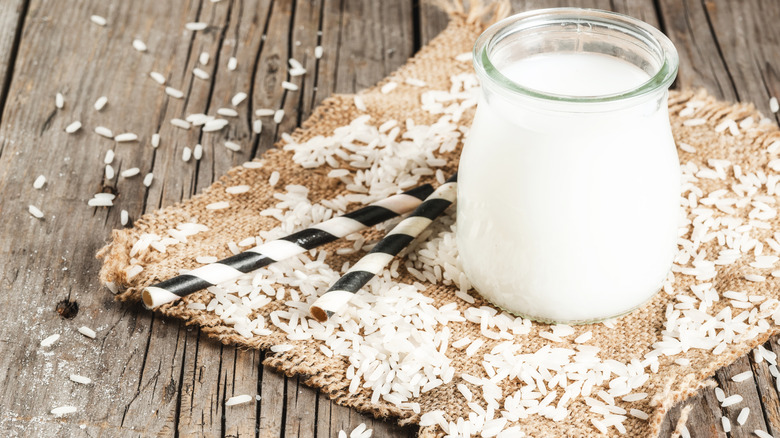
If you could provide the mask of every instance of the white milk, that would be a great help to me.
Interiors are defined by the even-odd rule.
[[[678,226],[680,173],[678,159],[669,124],[665,89],[618,108],[612,103],[559,103],[492,91],[483,84],[483,95],[461,157],[459,172],[457,237],[462,265],[470,281],[484,297],[506,310],[539,320],[562,322],[585,322],[616,316],[639,306],[659,290],[674,258]],[[517,84],[550,94],[578,96],[596,96],[626,92],[649,80],[649,75],[632,64],[605,55],[567,52],[531,56],[498,69]]]

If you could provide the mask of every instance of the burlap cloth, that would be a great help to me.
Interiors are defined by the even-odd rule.
[[[118,300],[138,300],[140,288],[200,265],[194,259],[198,255],[230,256],[226,242],[237,241],[277,225],[276,219],[258,216],[259,211],[276,203],[268,179],[273,170],[282,174],[278,187],[293,183],[308,186],[312,202],[346,191],[336,179],[326,177],[328,167],[305,170],[291,160],[291,153],[276,148],[264,153],[262,169],[233,168],[204,192],[187,201],[141,217],[132,228],[113,231],[111,242],[98,253],[104,262],[100,275],[102,282],[119,288]],[[384,402],[372,404],[367,390],[348,394],[347,361],[341,357],[328,358],[318,350],[318,341],[287,341],[284,333],[271,325],[272,335],[243,338],[213,313],[186,309],[187,302],[209,302],[210,294],[203,291],[159,310],[162,314],[199,325],[203,332],[225,344],[262,349],[284,342],[296,345],[290,352],[269,355],[263,363],[289,375],[304,375],[306,383],[319,389],[339,403],[379,417],[396,417],[403,424],[419,422],[419,416]],[[456,55],[469,51],[483,27],[477,15],[454,11],[448,28],[389,78],[361,93],[377,126],[389,118],[431,124],[436,117],[420,109],[420,95],[427,89],[449,90],[451,75],[473,71],[470,62],[456,61]],[[762,118],[751,105],[718,102],[704,92],[671,91],[670,110],[675,138],[696,148],[696,153],[679,152],[681,163],[692,162],[706,165],[708,158],[726,159],[742,166],[743,172],[765,170],[771,157],[764,149],[780,136],[775,124],[758,123],[738,136],[715,132],[715,128],[724,117],[739,121],[747,117]],[[770,331],[748,342],[730,346],[720,355],[694,349],[673,358],[662,357],[660,370],[638,391],[650,393],[650,397],[630,405],[651,414],[649,422],[630,417],[625,421],[629,436],[657,436],[663,417],[672,405],[690,396],[705,385],[714,372],[743,355],[778,331],[774,326]],[[647,353],[660,338],[666,305],[675,301],[663,291],[640,309],[618,320],[613,330],[601,324],[577,328],[577,334],[592,329],[594,337],[589,343],[601,348],[600,357],[626,363]],[[461,372],[484,377],[478,354],[470,358],[456,352],[451,355],[457,376],[452,382],[421,395],[418,400],[424,412],[442,408],[450,418],[467,417],[469,410],[455,387]],[[125,269],[130,261],[129,251],[142,233],[165,234],[166,230],[189,220],[209,226],[209,231],[190,238],[187,244],[169,246],[166,255],[150,250],[137,259],[144,270],[128,281]],[[301,140],[332,133],[333,129],[346,124],[359,115],[351,95],[336,95],[326,100],[292,137]],[[589,421],[593,415],[582,401],[573,402],[567,420],[556,424],[537,415],[521,421],[521,428],[536,436],[588,436],[598,434]],[[712,282],[719,291],[738,290],[778,298],[777,280],[769,277],[766,283],[749,283],[743,279],[747,256],[737,263],[719,270]],[[230,208],[215,212],[204,209],[207,204],[224,199],[224,187],[244,184],[251,186],[252,191],[231,201]],[[534,324],[530,334],[516,337],[515,342],[525,346],[525,352],[535,352],[550,342],[536,334],[547,326]],[[678,114],[692,98],[703,103],[691,117],[707,119],[707,124],[686,127]],[[436,307],[453,301],[454,287],[430,285],[424,293],[433,298]],[[465,337],[480,338],[478,323],[449,323],[453,340]],[[729,187],[736,182],[731,171],[725,180],[708,180],[700,185],[706,191]],[[675,291],[686,291],[696,281],[685,275],[676,275]],[[393,93],[383,94],[378,89],[390,78],[402,84]],[[455,170],[460,150],[448,155],[447,175]],[[419,78],[428,84],[423,88],[403,85],[403,78]],[[442,432],[436,426],[421,428],[420,436],[438,436]],[[284,303],[274,302],[261,309],[262,316],[284,307]],[[327,258],[332,267],[352,258],[333,255]],[[683,356],[690,360],[690,366],[677,366],[672,360]],[[574,335],[555,347],[573,347]],[[399,281],[410,282],[415,280],[402,270]],[[504,386],[504,394],[512,394],[517,388]],[[336,243],[330,247],[350,246],[351,242]],[[779,230],[777,217],[768,221]],[[737,212],[747,219],[749,208]],[[488,349],[499,341],[486,340]],[[773,230],[766,230],[762,238],[770,236]],[[459,300],[461,312],[467,306]],[[476,306],[487,304],[477,299]]]

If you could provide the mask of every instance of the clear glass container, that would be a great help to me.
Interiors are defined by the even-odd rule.
[[[599,10],[563,8],[533,11],[509,17],[488,28],[477,40],[472,54],[483,92],[460,159],[457,212],[457,240],[463,269],[476,290],[494,304],[513,313],[544,322],[571,323],[594,322],[627,313],[650,299],[662,287],[675,255],[680,209],[680,168],[668,116],[668,89],[677,74],[678,56],[671,42],[657,29],[631,17]]]

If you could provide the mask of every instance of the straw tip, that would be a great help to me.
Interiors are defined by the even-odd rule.
[[[181,298],[167,290],[159,287],[149,286],[142,291],[141,295],[144,306],[149,309],[153,309],[162,305],[172,302]]]
[[[145,307],[150,309],[153,308],[154,300],[152,294],[148,289],[144,289],[142,292],[141,297],[142,297],[142,301]]]
[[[316,306],[312,306],[311,308],[310,306],[310,312],[311,316],[317,320],[319,322],[324,322],[328,320],[328,316],[326,312],[321,308]]]

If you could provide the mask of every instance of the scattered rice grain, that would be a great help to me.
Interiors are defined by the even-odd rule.
[[[191,22],[185,24],[185,28],[188,30],[193,31],[198,31],[205,30],[208,26],[208,24],[204,22]]]
[[[105,106],[108,102],[108,100],[106,96],[101,96],[95,101],[94,106],[93,106],[96,111],[101,111]]]
[[[244,92],[239,92],[233,96],[231,100],[231,104],[234,106],[238,106],[241,103],[247,98],[247,94]]]
[[[69,134],[72,134],[78,131],[82,126],[81,122],[79,121],[75,121],[70,124],[65,128],[65,132]]]
[[[139,174],[140,173],[140,169],[136,167],[132,168],[130,168],[123,171],[119,174],[124,178],[130,178]]]
[[[189,130],[191,126],[191,124],[185,120],[183,120],[178,118],[174,118],[169,122],[174,126],[182,129]]]
[[[182,91],[169,86],[165,87],[165,93],[170,96],[174,98],[181,99],[184,97],[184,93]]]
[[[90,378],[82,376],[75,374],[71,374],[69,377],[71,381],[82,384],[89,384],[93,382]]]
[[[231,397],[225,402],[225,406],[231,406],[249,403],[250,402],[254,400],[254,396],[243,394],[245,395],[240,395]]]
[[[197,67],[193,69],[193,75],[200,79],[204,80],[208,80],[210,77],[209,73],[200,68]]]
[[[94,24],[104,27],[107,25],[107,21],[104,17],[97,15],[92,15],[91,14],[90,19]]]
[[[49,347],[55,343],[60,337],[60,334],[54,334],[47,337],[40,342],[40,346],[43,347]]]
[[[145,43],[139,39],[134,39],[132,43],[133,48],[138,51],[140,52],[144,52],[148,49]]]
[[[77,408],[74,406],[61,406],[55,408],[51,410],[51,414],[55,415],[56,416],[61,416],[77,412]]]
[[[96,338],[96,332],[90,328],[86,326],[82,326],[78,328],[78,332],[87,337],[94,339]]]
[[[161,85],[164,85],[166,82],[165,76],[164,76],[160,73],[153,71],[149,73],[149,74],[151,78]]]
[[[35,217],[35,218],[42,219],[44,216],[43,212],[40,209],[33,205],[29,205],[28,207],[28,211],[31,215]]]

